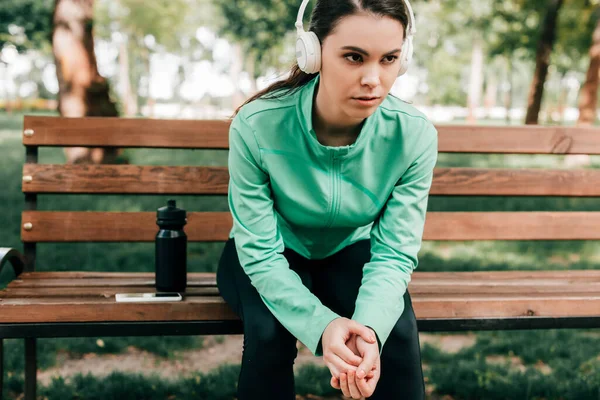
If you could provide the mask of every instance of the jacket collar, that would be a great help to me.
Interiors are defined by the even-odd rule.
[[[314,129],[312,120],[313,110],[314,96],[320,80],[320,74],[316,74],[318,75],[300,89],[297,106],[297,111],[300,124],[304,133],[309,136],[309,141],[314,150],[320,153],[334,153],[339,156],[343,157],[352,153],[358,152],[359,148],[363,147],[375,130],[376,114],[380,111],[379,106],[372,115],[366,118],[360,133],[353,144],[346,146],[338,146],[334,147],[322,145],[318,140]]]

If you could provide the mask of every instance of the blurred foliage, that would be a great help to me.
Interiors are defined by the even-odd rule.
[[[129,58],[128,72],[133,92],[142,99],[148,96],[150,76],[149,59],[152,53],[169,53],[179,57],[178,82],[182,82],[194,70],[194,64],[203,60],[212,61],[212,45],[202,42],[198,35],[198,28],[207,28],[240,45],[243,68],[255,78],[287,70],[294,60],[295,23],[300,2],[295,0],[159,0],[148,3],[141,0],[95,0],[95,34],[116,48],[124,42]],[[464,105],[469,81],[471,52],[474,38],[480,37],[484,43],[486,87],[491,79],[498,85],[496,100],[504,99],[507,86],[512,86],[515,107],[526,104],[529,85],[533,74],[536,48],[540,32],[540,24],[545,14],[545,2],[534,0],[413,0],[413,6],[417,20],[417,31],[413,72],[422,83],[414,100],[422,104]],[[598,17],[598,0],[566,0],[559,16],[557,40],[552,54],[549,80],[551,84],[545,102],[562,102],[559,97],[568,97],[568,105],[575,106],[576,93],[565,93],[563,78],[568,74],[581,82],[588,67],[592,32]],[[21,0],[17,2],[5,0],[0,2],[0,47],[8,42],[22,50],[49,47],[53,0]],[[304,15],[304,25],[307,29],[314,1],[310,1]],[[217,69],[228,71],[232,65],[218,65]],[[180,100],[175,89],[175,100]]]
[[[31,49],[49,49],[51,37],[52,25],[52,14],[54,6],[54,0],[20,0],[16,1],[6,0],[0,0],[0,51],[5,44],[13,44],[20,52]]]

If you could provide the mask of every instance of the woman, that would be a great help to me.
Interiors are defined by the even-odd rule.
[[[224,299],[242,319],[245,337],[238,387],[238,399],[295,399],[293,365],[297,352],[297,339],[323,359],[332,374],[331,385],[348,397],[380,399],[424,399],[424,386],[416,321],[407,287],[420,249],[429,189],[437,156],[437,131],[418,110],[388,94],[395,80],[406,69],[399,57],[407,58],[405,38],[413,32],[410,5],[402,0],[318,0],[312,12],[310,30],[318,38],[317,51],[308,62],[302,49],[288,79],[276,83],[249,99],[237,112],[230,127],[229,204],[234,224],[219,264],[216,282]]]

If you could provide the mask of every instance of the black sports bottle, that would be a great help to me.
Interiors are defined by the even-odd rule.
[[[187,223],[186,214],[185,210],[177,208],[175,200],[168,200],[167,206],[157,209],[157,224],[160,228],[155,239],[155,283],[157,292],[184,292],[187,284],[187,236],[183,230],[183,226]]]

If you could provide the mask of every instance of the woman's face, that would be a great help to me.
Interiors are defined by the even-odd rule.
[[[328,117],[332,120],[346,123],[359,122],[371,115],[385,98],[397,78],[400,67],[400,52],[404,37],[402,24],[397,20],[387,17],[375,16],[369,13],[362,13],[343,18],[330,35],[326,37],[322,44],[322,59],[321,76],[318,96],[323,96],[321,104],[326,104]]]

